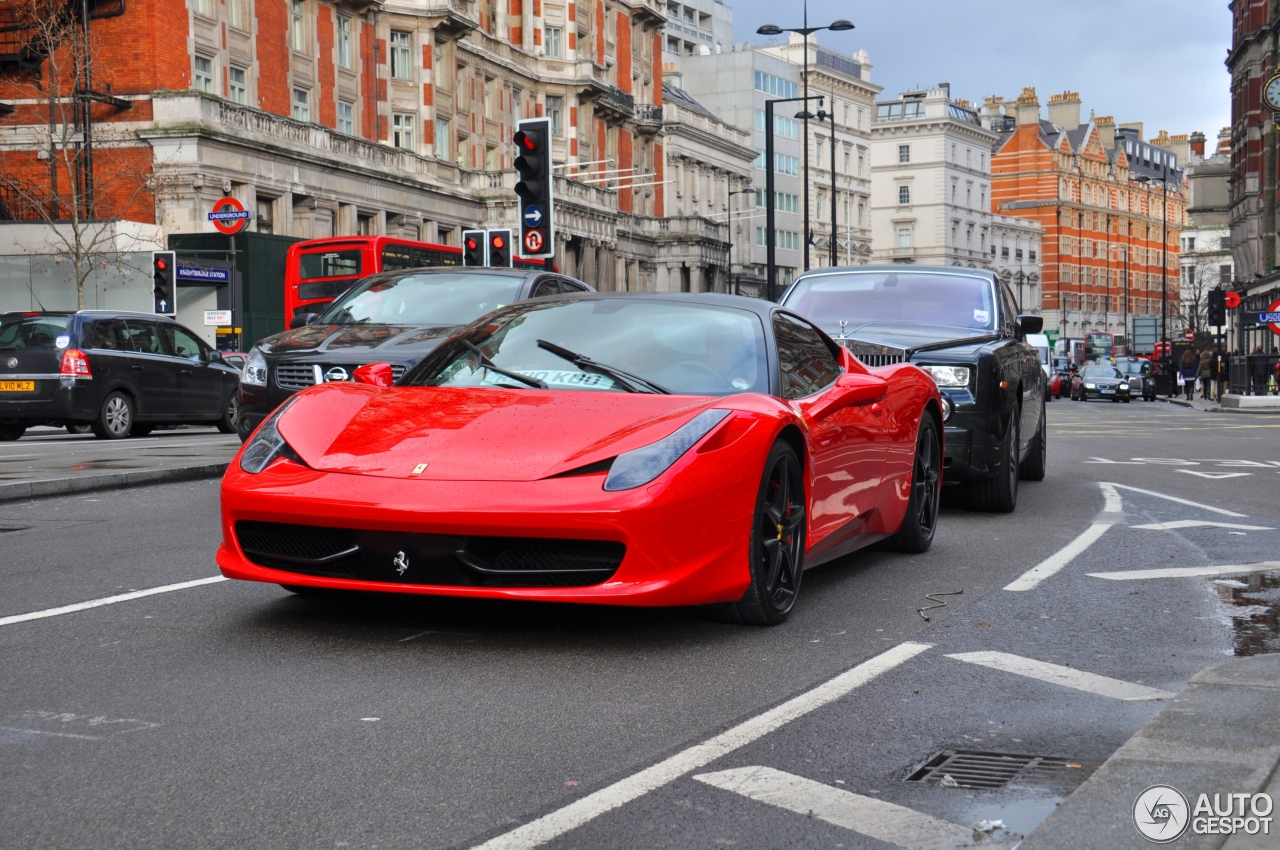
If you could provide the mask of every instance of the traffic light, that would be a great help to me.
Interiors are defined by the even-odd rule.
[[[156,315],[176,316],[176,254],[172,251],[153,252],[153,306]]]
[[[554,254],[553,197],[552,193],[553,181],[550,122],[548,118],[536,118],[519,120],[513,140],[519,153],[514,162],[519,179],[515,187],[520,206],[520,254],[526,257],[548,257]]]
[[[496,229],[487,231],[488,243],[488,265],[492,267],[510,268],[513,264],[512,259],[511,241],[512,233],[511,229]]]
[[[467,230],[462,233],[463,247],[463,266],[487,266],[487,249],[486,230]]]
[[[1226,292],[1216,287],[1208,292],[1207,303],[1208,325],[1212,327],[1218,327],[1226,325]]]

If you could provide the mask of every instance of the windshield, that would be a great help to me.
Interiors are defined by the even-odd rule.
[[[57,348],[65,348],[69,343],[67,329],[71,320],[71,316],[43,315],[18,315],[12,316],[0,317],[0,350],[51,350]],[[59,345],[59,337],[63,338]]]
[[[1087,378],[1118,378],[1123,377],[1118,370],[1110,366],[1087,366],[1082,373],[1082,377]]]
[[[323,324],[438,325],[465,325],[482,315],[516,300],[523,279],[518,275],[453,273],[436,273],[432,272],[372,278],[359,283],[331,305],[318,321]]]
[[[1126,361],[1117,363],[1117,368],[1124,373],[1131,375],[1139,375],[1143,373],[1145,364],[1140,361]]]
[[[665,301],[608,298],[524,303],[501,311],[469,329],[462,338],[471,342],[498,368],[541,380],[554,390],[626,391],[626,383],[588,365],[583,367],[537,344],[540,340],[648,381],[679,395],[727,395],[746,391],[768,392],[764,337],[759,319],[752,313],[738,309]],[[403,379],[400,385],[525,388],[523,383],[485,368],[478,354],[457,340],[432,353]]]
[[[989,280],[969,275],[916,272],[850,272],[817,275],[800,279],[786,298],[785,305],[833,333],[838,333],[841,321],[847,322],[849,331],[872,321],[954,327],[978,330],[994,330],[996,319],[993,288]]]

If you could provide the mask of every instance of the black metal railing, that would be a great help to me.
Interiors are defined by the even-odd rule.
[[[649,104],[636,104],[634,108],[636,121],[647,123],[661,123],[663,119],[663,107],[659,105]]]
[[[635,106],[634,97],[614,85],[605,91],[598,103],[603,106],[628,115],[634,114]]]
[[[1272,380],[1277,378],[1277,364],[1280,364],[1280,354],[1251,354],[1232,358],[1229,369],[1229,385],[1231,394],[1246,395],[1260,395],[1268,393]]]

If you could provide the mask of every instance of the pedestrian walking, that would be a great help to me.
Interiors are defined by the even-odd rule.
[[[1211,385],[1215,382],[1214,355],[1212,350],[1207,347],[1200,352],[1197,373],[1200,386],[1200,396],[1202,400],[1209,400],[1211,396]]]
[[[1187,401],[1192,400],[1194,387],[1199,366],[1199,361],[1193,349],[1189,348],[1182,355],[1178,376]]]
[[[1227,394],[1230,362],[1229,357],[1222,345],[1218,345],[1215,352],[1216,385],[1215,400],[1220,402],[1223,396]]]

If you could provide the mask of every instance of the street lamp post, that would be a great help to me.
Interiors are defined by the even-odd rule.
[[[780,27],[773,24],[765,24],[757,29],[757,34],[775,36],[787,32],[802,34],[804,41],[803,74],[803,97],[806,107],[797,117],[804,121],[804,152],[803,157],[804,203],[803,212],[804,270],[809,271],[809,149],[808,120],[815,116],[807,111],[807,103],[809,99],[809,77],[808,73],[809,35],[823,30],[844,31],[855,29],[855,24],[845,19],[838,19],[829,25],[810,27],[808,23],[807,0],[805,0],[803,8],[803,26],[799,28]]]
[[[766,192],[766,298],[771,302],[776,300],[776,237],[775,226],[774,131],[774,105],[780,103],[807,101],[808,97],[801,97],[765,100],[766,144],[765,148]],[[796,113],[798,117],[806,113]]]
[[[1161,310],[1161,337],[1162,349],[1169,353],[1169,343],[1167,331],[1168,270],[1167,265],[1167,225],[1168,221],[1167,206],[1169,169],[1167,162],[1162,164],[1162,202],[1161,206],[1162,228],[1162,249],[1161,253],[1162,265],[1161,275],[1162,285]],[[1143,175],[1136,178],[1138,182],[1146,184],[1151,182],[1152,178]]]
[[[836,170],[836,133],[835,110],[835,96],[834,89],[831,93],[832,104],[830,113],[826,113],[820,108],[816,115],[819,121],[830,118],[831,122],[831,135],[829,140],[831,151],[831,232],[829,242],[829,258],[830,266],[835,267],[838,261],[837,252],[837,193]]]
[[[1104,330],[1110,331],[1109,317],[1110,305],[1110,251],[1111,215],[1107,214],[1105,218],[1106,226],[1106,231],[1104,243],[1105,258],[1104,297]]]
[[[1128,241],[1125,249],[1124,262],[1124,332],[1130,348],[1133,346],[1132,335],[1129,326],[1130,282],[1130,256],[1132,248],[1132,220],[1126,220],[1128,231]]]
[[[732,219],[733,207],[732,198],[736,195],[750,193],[754,194],[755,190],[749,186],[742,189],[729,191],[727,196],[728,208],[728,286],[726,292],[731,291],[735,294],[740,294],[739,288],[733,276],[733,223]]]
[[[1083,230],[1084,212],[1078,213],[1077,240],[1077,281],[1078,293],[1083,303],[1084,293],[1083,256]],[[1084,307],[1082,302],[1080,308],[1083,314]],[[1082,323],[1088,321],[1082,318]]]

